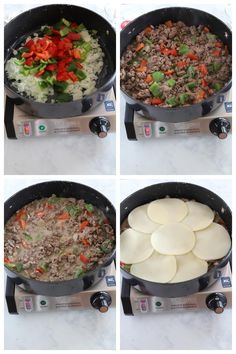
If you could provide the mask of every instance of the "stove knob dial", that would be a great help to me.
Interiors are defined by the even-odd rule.
[[[107,312],[112,301],[111,297],[107,292],[103,292],[101,291],[92,295],[90,299],[90,302],[93,307],[103,313]]]
[[[102,116],[100,116],[92,119],[89,124],[90,130],[100,138],[105,138],[107,135],[111,125],[108,119]]]
[[[218,136],[219,139],[225,139],[227,136],[229,132],[231,127],[230,123],[227,119],[223,118],[216,118],[211,121],[209,126],[211,133],[217,136]]]
[[[227,299],[225,295],[221,293],[213,293],[209,295],[206,300],[206,304],[209,309],[213,311],[217,314],[221,314],[224,310],[227,304]]]

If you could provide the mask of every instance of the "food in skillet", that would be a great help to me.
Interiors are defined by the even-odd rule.
[[[8,78],[20,94],[23,94],[39,102],[55,103],[56,102],[67,102],[80,99],[84,96],[90,94],[95,91],[96,81],[103,66],[103,60],[104,54],[99,44],[96,30],[88,31],[82,23],[78,24],[63,18],[53,26],[43,26],[37,31],[33,33],[25,39],[17,49],[13,50],[13,55],[7,62],[5,68]]]
[[[54,195],[49,198],[45,198],[36,200],[25,206],[10,218],[6,224],[5,229],[5,244],[4,248],[5,264],[8,268],[13,270],[28,278],[37,279],[43,281],[51,281],[66,280],[80,277],[86,272],[103,263],[112,252],[114,248],[115,238],[113,229],[109,221],[101,210],[91,204],[87,204],[84,200],[77,200],[73,198],[59,198]]]
[[[146,280],[163,283],[176,283],[193,279],[206,273],[213,264],[227,254],[231,246],[231,240],[227,230],[224,226],[223,220],[206,205],[195,201],[190,201],[174,198],[165,198],[156,200],[148,204],[142,205],[131,211],[127,219],[121,227],[121,267],[138,277]]]
[[[197,26],[186,26],[183,22],[179,21],[175,23],[170,20],[156,27],[150,25],[137,35],[135,40],[129,45],[123,54],[121,60],[121,86],[124,91],[132,97],[142,101],[147,104],[157,105],[163,107],[172,107],[189,105],[198,103],[222,89],[231,77],[231,64],[232,58],[228,51],[227,47],[215,34],[211,33],[209,28],[202,25]]]

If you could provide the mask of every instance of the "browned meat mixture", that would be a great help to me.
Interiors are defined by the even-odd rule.
[[[135,40],[129,45],[123,54],[121,60],[121,86],[123,90],[133,97],[142,101],[147,104],[151,104],[166,107],[172,107],[189,105],[200,102],[208,97],[221,90],[231,78],[231,68],[232,58],[228,51],[227,47],[216,35],[211,33],[208,27],[202,25],[196,26],[186,26],[183,22],[179,21],[175,23],[168,21],[156,27],[150,25],[137,35]]]
[[[115,239],[114,231],[109,221],[102,211],[90,204],[86,204],[84,200],[77,200],[73,198],[59,198],[54,195],[49,198],[45,198],[33,201],[20,210],[10,218],[5,227],[4,263],[9,268],[17,272],[26,277],[46,281],[66,280],[76,278],[82,275],[89,270],[104,262],[114,249]]]

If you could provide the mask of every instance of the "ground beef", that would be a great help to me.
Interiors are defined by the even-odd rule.
[[[77,200],[73,198],[59,198],[54,195],[49,198],[45,198],[32,202],[20,210],[10,218],[5,227],[5,242],[4,247],[5,265],[27,277],[44,281],[52,281],[72,279],[81,275],[87,271],[92,269],[98,264],[102,264],[113,251],[115,243],[115,238],[114,231],[109,221],[103,212],[99,209],[90,204],[88,204],[83,200]]]
[[[228,51],[227,46],[218,38],[210,32],[209,28],[203,25],[195,26],[187,26],[181,21],[175,23],[168,21],[156,27],[150,25],[137,35],[135,39],[127,48],[123,54],[121,60],[121,88],[131,96],[147,103],[166,107],[198,103],[217,92],[231,79],[231,74],[232,58]],[[163,73],[164,77],[155,78],[155,72]],[[158,86],[156,92],[153,88]]]

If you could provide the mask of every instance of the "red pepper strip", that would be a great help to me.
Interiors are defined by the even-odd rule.
[[[56,76],[57,81],[67,81],[69,78],[68,73],[66,72],[58,72]]]
[[[214,50],[212,53],[213,56],[215,57],[219,57],[221,52],[220,50]]]
[[[154,105],[158,105],[162,103],[163,102],[160,98],[156,97],[158,98],[152,98],[150,101],[151,104]]]
[[[205,97],[206,93],[204,90],[200,90],[196,92],[196,100],[199,101],[200,101]]]
[[[137,52],[144,48],[144,43],[138,43],[135,49],[136,53]]]
[[[192,60],[198,60],[199,59],[197,55],[191,52],[187,54],[187,57]]]
[[[81,55],[80,50],[76,48],[73,50],[73,55],[75,59],[80,59]]]
[[[178,66],[176,67],[183,68],[187,66],[187,62],[185,61],[179,61],[179,63],[178,61],[176,65]]]
[[[177,50],[174,48],[170,50],[169,49],[169,54],[176,57],[177,56],[178,56]]]
[[[42,69],[36,73],[35,76],[36,77],[40,77],[42,74],[43,76],[43,74],[45,71],[45,69]]]
[[[89,261],[90,260],[81,253],[80,256],[80,260],[85,264],[87,264]]]
[[[146,83],[150,83],[154,80],[153,79],[152,75],[148,74],[145,80]]]
[[[22,58],[28,58],[34,55],[34,52],[32,51],[30,52],[23,52],[22,54]]]
[[[205,64],[201,64],[198,66],[200,73],[201,71],[202,76],[206,76],[208,73],[208,72],[207,68]]]
[[[23,217],[21,216],[26,217],[26,213],[25,209],[22,209],[16,212],[16,220],[19,220]]]
[[[174,72],[174,70],[169,70],[168,71],[164,71],[162,72],[166,75],[172,75]]]
[[[44,271],[41,267],[37,267],[35,270],[35,272],[42,274],[44,273]]]
[[[26,229],[26,224],[25,220],[21,219],[20,218],[19,222],[21,229],[24,229],[22,230]]]
[[[69,78],[74,82],[79,80],[78,79],[76,75],[75,75],[73,71],[69,72],[68,73]]]
[[[84,238],[80,241],[86,246],[90,246],[90,243]]]
[[[161,53],[164,55],[169,55],[170,51],[168,48],[165,48],[161,50]]]
[[[32,57],[28,58],[25,62],[25,65],[30,66],[33,64],[33,58]]]
[[[58,35],[59,34],[60,36],[60,33],[57,29],[56,31],[53,27],[52,32],[53,33]]]
[[[66,37],[67,38],[73,41],[74,40],[80,40],[81,39],[81,35],[77,33],[71,32],[70,31]]]
[[[32,48],[30,47],[34,45],[34,42],[31,38],[30,40],[26,42],[24,46],[28,48]]]
[[[86,220],[84,221],[80,224],[80,231],[84,230],[84,229],[89,223],[90,222]]]
[[[4,263],[8,263],[9,264],[14,263],[8,258],[4,258]]]
[[[84,68],[83,67],[83,65],[81,63],[77,62],[76,61],[76,66],[80,69]]]
[[[56,218],[59,220],[67,220],[71,217],[70,216],[68,212],[65,212],[63,213]]]

